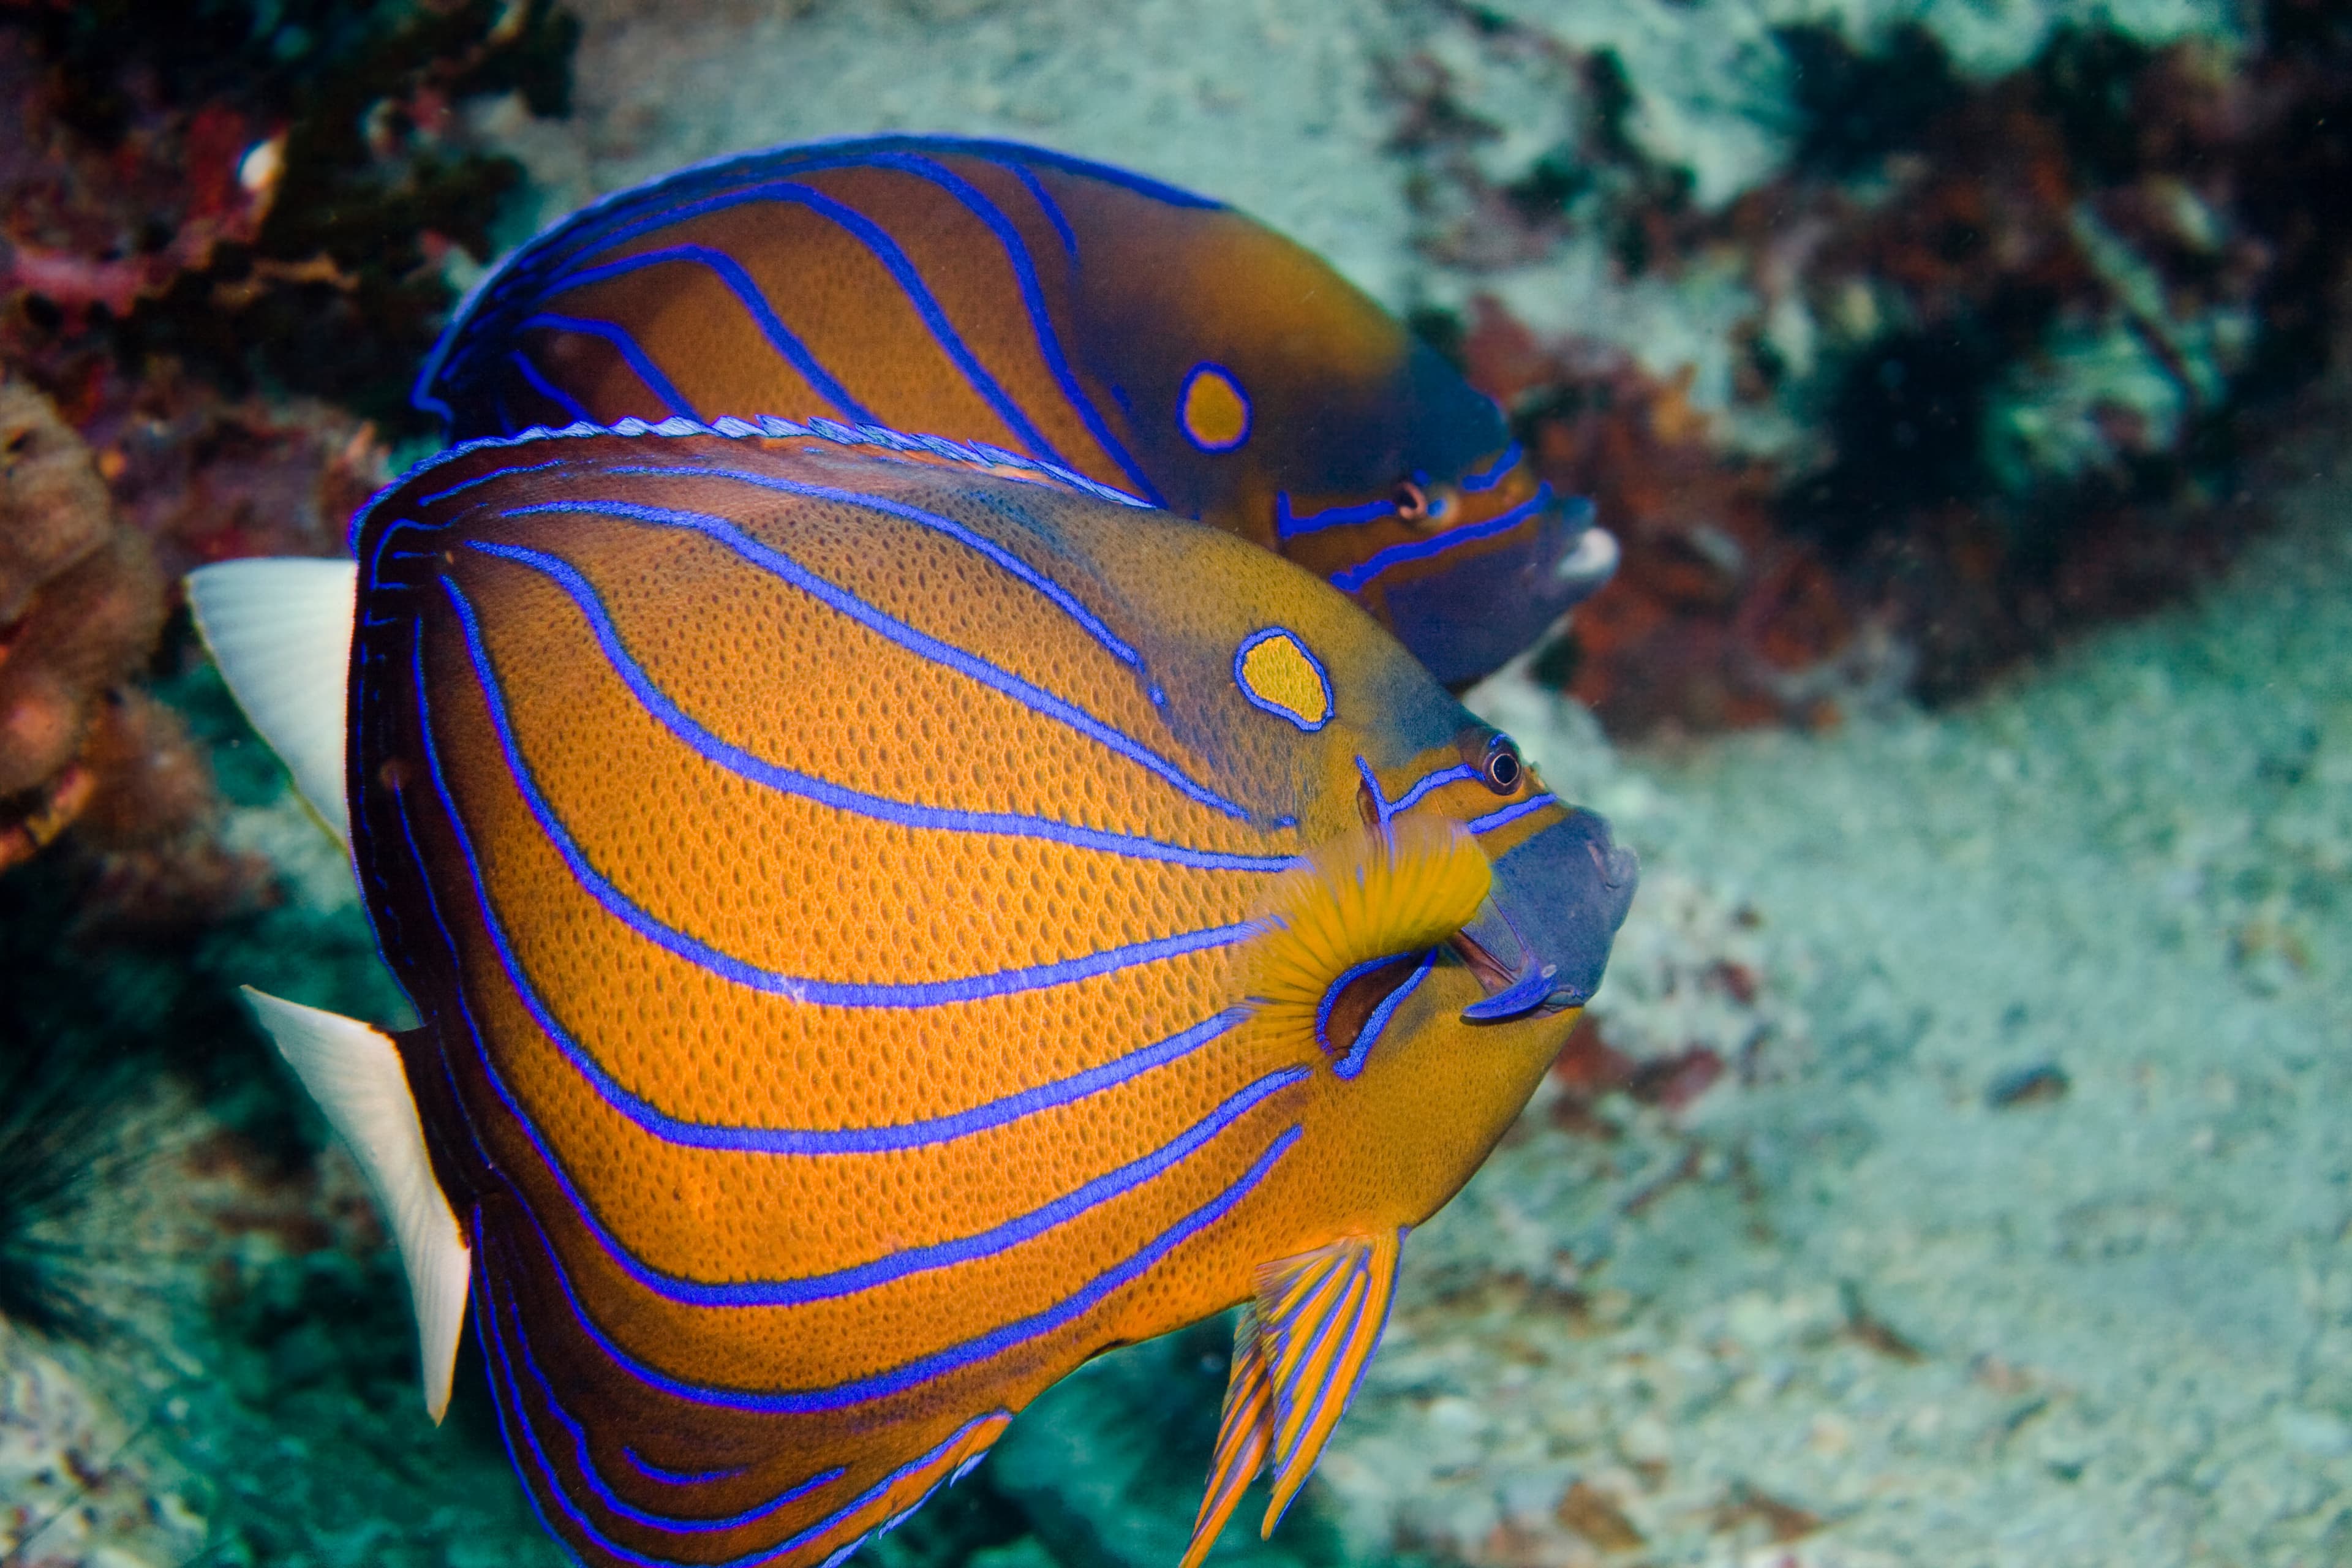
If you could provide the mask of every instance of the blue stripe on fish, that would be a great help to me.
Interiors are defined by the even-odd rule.
[[[697,1486],[730,1480],[748,1473],[751,1467],[743,1466],[704,1471],[680,1471],[658,1465],[646,1458],[633,1447],[625,1446],[622,1450],[624,1460],[646,1479],[672,1486]]]
[[[756,965],[662,921],[631,900],[593,866],[541,791],[520,752],[474,609],[453,580],[444,577],[441,584],[460,621],[482,695],[511,779],[545,837],[584,891],[640,937],[722,979],[753,990],[822,1007],[907,1009],[940,1006],[1067,984],[1139,965],[1237,943],[1255,934],[1260,928],[1252,921],[1180,932],[1045,963],[930,982],[841,982],[785,973]]]
[[[742,1528],[769,1516],[842,1478],[846,1470],[838,1467],[817,1473],[758,1504],[728,1516],[708,1519],[690,1519],[655,1513],[633,1504],[614,1491],[595,1467],[584,1427],[563,1406],[530,1348],[528,1333],[516,1310],[513,1334],[526,1369],[539,1387],[544,1405],[573,1439],[575,1469],[600,1502],[616,1516],[668,1534],[684,1535],[718,1532]],[[515,1304],[509,1293],[509,1308]]]
[[[612,1260],[639,1284],[666,1299],[694,1307],[751,1309],[795,1307],[856,1294],[909,1276],[992,1257],[1075,1220],[1105,1203],[1133,1191],[1175,1167],[1274,1094],[1312,1076],[1307,1069],[1293,1068],[1268,1074],[1244,1087],[1171,1142],[1038,1207],[983,1231],[946,1242],[903,1249],[853,1267],[800,1278],[711,1283],[664,1272],[643,1263],[617,1240],[575,1192],[572,1200]]]
[[[493,1354],[488,1355],[494,1384],[503,1387],[503,1396],[496,1400],[510,1459],[518,1474],[530,1474],[515,1444],[508,1412],[513,1408],[512,1424],[520,1424],[540,1475],[546,1477],[547,1491],[567,1516],[599,1549],[640,1568],[755,1568],[819,1541],[887,1493],[898,1481],[932,1465],[980,1426],[1004,1417],[1008,1412],[995,1411],[975,1417],[923,1456],[898,1468],[859,1496],[782,1542],[715,1563],[691,1564],[646,1553],[626,1546],[601,1531],[562,1489],[554,1468],[523,1408],[498,1308],[484,1303],[478,1293],[476,1309],[478,1333]],[[540,1507],[538,1488],[524,1488],[550,1536],[562,1540]],[[516,1333],[520,1334],[520,1310],[509,1299],[509,1307],[516,1315]]]
[[[1058,463],[1065,461],[1016,401],[1001,386],[963,340],[912,261],[887,231],[863,214],[811,186],[787,181],[769,183],[672,207],[614,237],[603,248],[688,218],[765,200],[800,205],[829,220],[856,238],[890,274],[908,304],[924,322],[932,338],[973,389],[1033,455]],[[546,282],[550,293],[570,288],[577,272],[568,264],[552,270]],[[541,320],[535,316],[518,325],[518,332]],[[692,417],[691,408],[675,409]]]
[[[1034,262],[1017,228],[991,198],[944,165],[929,158],[903,153],[881,153],[864,160],[867,164],[919,174],[948,192],[991,229],[999,240],[1013,268],[1029,319],[1035,345],[1066,398],[1102,449],[1138,489],[1156,504],[1164,504],[1157,490],[1110,428],[1077,379],[1055,332]],[[1065,238],[1074,248],[1075,241],[1064,225]]]
[[[590,412],[567,391],[551,381],[541,373],[524,350],[516,347],[507,356],[524,381],[533,391],[575,419],[585,420],[591,417]],[[502,392],[499,400],[502,415],[507,412]],[[502,422],[512,423],[509,416]]]
[[[684,744],[711,763],[755,784],[832,808],[916,829],[1032,838],[1128,858],[1210,870],[1277,873],[1299,863],[1293,856],[1254,856],[1206,850],[1034,816],[931,806],[869,794],[773,763],[718,737],[677,706],[633,658],[593,585],[565,560],[523,547],[475,542],[469,549],[541,571],[563,589],[583,614],[612,668],[642,706]]]
[[[577,288],[652,266],[676,262],[696,263],[710,270],[744,308],[770,346],[845,417],[860,423],[871,423],[875,416],[843,385],[775,313],[763,290],[737,259],[721,249],[697,244],[679,244],[638,253],[568,275],[563,287]]]
[[[1392,500],[1384,499],[1332,508],[1302,516],[1293,513],[1287,491],[1277,493],[1276,512],[1277,539],[1286,540],[1333,527],[1357,524],[1396,515],[1398,509]]]
[[[753,1392],[698,1384],[669,1375],[638,1359],[611,1339],[588,1314],[552,1242],[534,1215],[526,1212],[545,1252],[548,1273],[561,1289],[580,1328],[618,1368],[646,1386],[693,1403],[764,1414],[811,1414],[842,1409],[915,1390],[946,1374],[986,1360],[1075,1321],[1118,1290],[1135,1281],[1183,1243],[1220,1221],[1254,1190],[1301,1136],[1304,1129],[1295,1124],[1276,1137],[1243,1175],[1139,1249],[1047,1309],[890,1370],[820,1388]]]
[[[725,479],[779,493],[835,501],[898,518],[947,537],[986,560],[1050,602],[1114,657],[1141,673],[1144,667],[1142,657],[1062,584],[1034,568],[1007,547],[946,516],[887,498],[852,489],[785,479],[781,477],[725,468],[668,465],[617,465],[604,471],[615,474],[670,474]]]
[[[646,388],[674,415],[694,420],[697,412],[625,330],[612,322],[541,311],[517,324],[517,333],[536,329],[565,331],[597,339],[614,348]]]
[[[668,1142],[703,1149],[777,1154],[824,1156],[886,1152],[928,1146],[1011,1123],[1044,1110],[1076,1101],[1192,1053],[1241,1023],[1245,1013],[1232,1009],[1095,1068],[961,1111],[908,1123],[835,1130],[741,1127],[690,1122],[671,1116],[624,1087],[562,1026],[529,981],[493,907],[471,843],[444,778],[420,678],[417,708],[425,739],[428,773],[467,869],[480,917],[511,990],[547,1037],[601,1097],[646,1131]],[[504,1089],[461,993],[458,1003],[487,1076],[536,1143],[537,1137],[520,1104]],[[457,946],[430,894],[427,900],[456,963]],[[404,804],[401,816],[413,854],[416,846]]]
[[[943,666],[1095,741],[1166,781],[1189,799],[1244,820],[1252,820],[1251,810],[1192,778],[1176,765],[1115,728],[1057,696],[964,650],[925,634],[811,572],[792,558],[750,536],[724,518],[699,512],[604,500],[546,501],[501,510],[501,518],[563,513],[604,516],[698,531],[860,625],[926,660]]]
[[[1515,441],[1507,447],[1501,455],[1490,468],[1478,473],[1465,477],[1460,482],[1460,489],[1466,492],[1480,492],[1496,486],[1517,464],[1523,451],[1519,444]]]

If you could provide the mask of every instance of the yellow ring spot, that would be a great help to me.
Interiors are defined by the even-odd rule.
[[[1204,363],[1195,366],[1183,387],[1180,415],[1184,432],[1193,444],[1206,451],[1222,452],[1239,447],[1247,437],[1252,418],[1248,400],[1232,375],[1213,364]]]
[[[1235,658],[1235,680],[1253,703],[1310,731],[1321,728],[1331,717],[1332,699],[1328,681],[1320,665],[1290,633],[1277,629],[1263,632],[1243,645]]]

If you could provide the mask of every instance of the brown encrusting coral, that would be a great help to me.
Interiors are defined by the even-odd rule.
[[[0,382],[0,869],[27,858],[57,836],[89,804],[97,780],[80,758],[101,709],[152,648],[164,611],[163,584],[144,539],[119,524],[89,449],[40,395],[18,381]]]
[[[0,873],[30,858],[71,828],[84,885],[80,920],[86,928],[145,931],[219,916],[266,895],[271,873],[260,858],[226,849],[215,837],[221,813],[209,763],[176,714],[138,686],[136,677],[154,649],[166,615],[166,587],[147,537],[118,516],[91,451],[46,399],[21,382],[0,382]]]

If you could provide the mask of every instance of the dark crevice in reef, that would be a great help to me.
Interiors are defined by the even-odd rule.
[[[437,263],[451,245],[486,259],[491,224],[521,174],[514,161],[453,147],[444,136],[454,104],[471,97],[514,90],[537,115],[564,112],[578,23],[549,0],[348,5],[331,0],[208,0],[178,7],[103,0],[89,5],[0,9],[0,83],[24,97],[27,140],[40,153],[12,172],[6,242],[26,254],[69,258],[16,292],[0,324],[0,350],[53,385],[93,349],[127,366],[166,354],[233,395],[253,388],[327,397],[399,432],[425,428],[405,400],[410,377],[453,300]],[[275,172],[251,154],[277,142]]]

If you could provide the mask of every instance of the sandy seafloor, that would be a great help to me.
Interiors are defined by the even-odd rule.
[[[1740,1069],[1673,1113],[1613,1098],[1570,1118],[1548,1090],[1461,1199],[1412,1238],[1388,1342],[1277,1552],[1251,1552],[1240,1520],[1220,1558],[1323,1563],[1414,1555],[1484,1564],[2352,1564],[2352,472],[2349,405],[2266,477],[2282,525],[2196,603],[2094,636],[1954,711],[1861,714],[1826,736],[1757,735],[1613,754],[1583,717],[1507,675],[1473,699],[1643,854],[1646,879],[1595,1014],[1629,1052],[1712,1048]],[[649,5],[591,27],[573,121],[542,125],[495,108],[477,116],[483,139],[526,157],[545,214],[688,159],[795,136],[899,126],[1016,134],[1125,163],[1231,197],[1301,236],[1393,305],[1460,290],[1418,262],[1370,82],[1381,53],[1458,26],[1458,13],[1355,0],[1218,5],[841,4],[793,16],[723,9],[681,23]],[[114,1463],[22,1562],[98,1563],[551,1563],[506,1475],[477,1392],[437,1435],[415,1410],[394,1279],[382,1259],[351,1266],[323,1300],[368,1300],[381,1366],[320,1378],[304,1362],[348,1354],[349,1321],[249,1348],[179,1345],[143,1369],[49,1354],[0,1329],[0,1480],[43,1507],[78,1495],[55,1471],[58,1432]],[[982,1554],[989,1568],[1173,1563],[1196,1496],[1221,1369],[1213,1331],[1123,1352],[1079,1373],[1016,1426],[983,1471],[1036,1532]],[[1536,6],[1649,61],[1648,133],[1736,189],[1777,155],[1762,26],[1823,8],[1709,0],[1693,5]],[[1613,294],[1572,256],[1510,282],[1513,301],[1627,340],[1662,368],[1708,353],[1707,300],[1662,285]],[[2024,53],[2066,6],[1870,7],[1847,16],[1920,12],[1992,68]],[[325,930],[356,926],[356,910],[284,803],[242,813],[244,837],[305,859],[307,908]],[[2224,13],[2152,1],[2112,8],[2154,36],[2225,25]],[[2064,1093],[1995,1108],[1996,1080],[2042,1065],[2064,1075]],[[114,1223],[151,1225],[178,1199],[159,1182]]]

